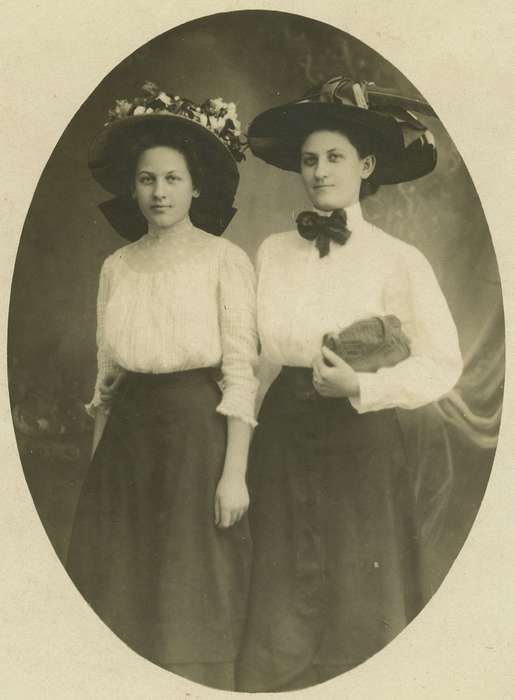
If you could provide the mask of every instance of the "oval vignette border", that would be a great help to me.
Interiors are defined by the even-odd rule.
[[[317,17],[313,19],[321,21],[327,22],[349,33],[363,41],[367,42],[370,45],[375,45],[375,42],[372,42],[370,37],[364,34],[360,33],[351,25],[343,27],[343,19],[339,22],[335,22],[333,17],[331,21],[331,19],[327,17]],[[489,224],[490,224],[490,230],[493,230],[494,228],[493,220],[491,221],[485,199],[487,199],[491,204],[491,192],[489,197],[488,193],[484,195],[482,190],[481,183],[477,182],[476,181],[473,165],[470,169],[474,183],[477,187],[478,193],[485,209]],[[55,563],[59,568],[60,565],[55,558],[52,562],[47,561],[45,565],[44,570],[50,570],[53,576],[53,580],[57,585],[58,589],[62,585],[63,587],[68,586],[69,588],[69,584],[63,576],[58,574],[59,572],[52,571],[55,567]],[[352,680],[351,675],[356,675],[356,681],[358,674],[349,674],[349,683],[347,683],[347,678],[341,679],[327,687],[328,691],[328,695],[333,693],[337,696],[338,688],[352,688]],[[373,666],[371,662],[367,662],[365,671],[362,675],[360,672],[362,682],[366,682],[366,680],[363,676],[369,676],[373,675],[378,666],[383,665],[389,661],[385,658],[383,664],[374,662],[374,669],[370,668]],[[189,691],[193,698],[196,694],[200,697],[206,697],[212,693],[214,697],[215,695],[220,697],[220,694],[197,687],[193,691],[193,686],[190,686],[191,690]],[[42,533],[44,541],[46,537],[41,531],[40,523],[35,519],[34,520],[32,529],[34,530],[34,535],[36,539],[36,542],[40,545],[42,541],[39,539]],[[497,253],[498,262],[501,269],[501,274],[504,283],[505,281],[505,277],[503,273],[503,260],[501,259],[502,255],[499,242],[494,236],[494,242]],[[454,142],[460,144],[459,134],[454,133],[454,131],[450,124],[450,120],[445,118],[445,116],[443,113],[442,118],[444,123],[447,128],[452,135]],[[505,414],[503,422],[504,424],[504,432],[506,432],[507,417],[509,413],[508,408],[511,408],[511,405],[509,401],[510,395],[507,391],[505,402]],[[423,627],[424,621],[419,620],[409,626],[413,629],[413,633],[411,635],[413,644],[416,644],[416,637],[419,632],[412,628],[419,627]],[[296,8],[290,7],[292,8],[280,7],[281,11],[296,11],[300,14],[309,14],[305,8],[301,8],[297,6]],[[507,305],[507,300],[509,292],[506,283],[504,285],[504,297],[507,316],[509,316],[510,310]],[[417,86],[417,87],[421,87],[420,81],[416,80],[412,72],[407,71],[403,68],[403,72],[410,77]],[[499,471],[500,467],[499,451],[498,453],[495,462],[493,475],[492,480],[495,476],[496,470]],[[73,608],[78,608],[73,612],[76,612],[78,616],[83,618],[84,614],[79,611],[80,606],[78,606],[75,604],[72,605],[69,600],[67,600],[67,605],[71,604]],[[472,159],[467,157],[466,151],[461,146],[459,149],[463,156],[466,163],[469,164]],[[172,24],[176,26],[179,22],[175,22],[169,19],[166,23],[163,16],[163,23],[167,25],[166,29],[171,28]],[[66,125],[66,120],[64,120],[59,129],[54,129],[56,130],[51,132],[59,135],[63,130]],[[454,570],[458,568],[456,563],[454,564],[449,575],[450,577],[454,571],[453,578],[457,578],[460,574]],[[178,682],[177,687],[178,693],[186,693],[186,684],[180,684],[180,688]],[[133,657],[134,655],[127,651],[127,664],[130,665],[134,661]],[[204,9],[206,9],[206,14],[212,14],[215,8],[211,4]],[[137,41],[138,46],[144,43],[149,39],[147,37]],[[478,518],[473,528],[472,532],[479,528],[480,523]],[[28,580],[23,578],[20,582],[20,589],[23,591],[25,587],[22,582]],[[445,597],[445,593],[442,589],[438,595],[439,599]],[[146,676],[150,680],[152,673],[145,673],[142,667],[142,674]],[[506,443],[506,436],[501,433],[501,443]],[[125,56],[136,47],[133,46],[128,49],[129,50],[125,49]],[[42,640],[44,639],[43,635],[46,630],[42,630],[39,635]],[[470,540],[471,536],[470,535],[467,541],[467,549],[471,544]],[[12,451],[10,451],[10,456],[17,458],[17,453],[12,454]],[[52,600],[51,598],[51,603],[58,603],[59,596],[57,596],[57,600]],[[402,668],[402,662],[399,658],[400,663],[398,668],[400,672]],[[401,645],[405,648],[409,648],[409,641],[408,643]],[[33,599],[34,601],[38,601],[38,594],[36,594]],[[438,605],[432,605],[432,607],[441,607],[441,603],[439,601]],[[392,644],[389,649],[395,657],[395,653],[392,649]],[[386,654],[386,650],[380,653],[383,658]],[[395,58],[395,53],[392,48],[391,55]],[[492,483],[487,491],[492,492]],[[188,20],[181,18],[180,24]],[[408,696],[411,697],[416,697],[415,692]],[[88,93],[87,89],[82,91],[84,95]],[[23,221],[24,216],[22,211],[21,216],[21,220]],[[109,65],[105,73],[106,74],[110,70]],[[92,630],[93,636],[94,636],[97,630]],[[127,23],[130,23],[130,18],[126,18]],[[303,695],[304,693],[308,696],[308,691],[303,691]],[[399,66],[399,62],[395,62],[396,67]],[[57,679],[53,677],[49,679],[54,681]],[[50,559],[52,559],[52,552],[50,552]],[[407,633],[405,631],[402,636],[404,637]],[[157,34],[156,35],[162,32],[158,31],[154,33]],[[485,511],[485,507],[483,505],[482,511]],[[384,57],[385,53],[381,51],[381,53]],[[47,158],[50,151],[48,149],[47,154]],[[477,561],[476,564],[479,569],[479,564]],[[254,8],[257,9],[268,9],[266,8]],[[170,688],[169,682],[166,687]],[[72,664],[70,662],[70,667],[73,668]],[[377,46],[378,51],[381,47]],[[425,666],[423,665],[418,668],[422,668]],[[161,685],[158,681],[157,686]],[[491,691],[495,690],[492,686]],[[502,452],[506,452],[505,448]],[[412,687],[416,688],[416,684]],[[137,666],[137,663],[132,665]],[[69,597],[65,594],[67,599]],[[247,9],[246,7],[241,9]],[[210,12],[207,12],[208,8]],[[26,497],[29,494],[25,494]],[[483,512],[481,515],[485,515]],[[17,636],[19,638],[19,632]],[[406,676],[407,679],[410,676]],[[22,697],[17,695],[16,697]],[[65,698],[65,695],[61,696]],[[98,697],[104,697],[103,695]],[[438,91],[435,92],[438,94]],[[59,668],[59,665],[56,666]],[[23,475],[21,478],[23,479]],[[401,646],[400,644],[397,646]]]

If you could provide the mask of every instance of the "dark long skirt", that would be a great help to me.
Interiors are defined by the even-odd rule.
[[[284,368],[265,398],[253,442],[249,470],[251,504],[249,513],[254,552],[251,581],[250,608],[238,673],[238,689],[251,692],[293,689],[310,685],[342,673],[366,660],[394,638],[420,610],[418,527],[415,517],[413,475],[408,463],[396,412],[391,410],[358,414],[346,399],[303,398],[295,388],[299,370]]]
[[[79,590],[105,623],[133,649],[156,664],[203,683],[229,689],[234,685],[234,660],[238,652],[247,599],[250,558],[250,542],[247,519],[224,531],[214,526],[214,493],[222,472],[226,448],[226,418],[215,411],[221,393],[209,370],[193,370],[166,375],[128,374],[121,386],[85,481],[74,522],[67,567]]]

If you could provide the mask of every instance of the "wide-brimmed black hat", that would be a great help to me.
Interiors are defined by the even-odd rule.
[[[271,108],[260,114],[253,120],[248,129],[248,142],[252,152],[264,161],[282,169],[296,172],[300,171],[300,147],[303,140],[308,134],[319,128],[347,128],[365,132],[377,161],[371,180],[378,185],[400,183],[418,178],[432,171],[436,164],[437,154],[433,135],[412,112],[436,116],[430,106],[422,100],[405,97],[394,91],[378,87],[372,83],[358,82],[339,76],[310,91],[299,100]]]
[[[239,134],[239,124],[233,103],[226,103],[220,98],[206,100],[202,105],[183,98],[172,96],[162,91],[153,83],[143,85],[143,96],[131,100],[117,100],[115,108],[109,112],[109,120],[90,146],[88,164],[95,181],[116,197],[99,205],[109,222],[118,233],[129,240],[135,240],[146,232],[147,223],[131,195],[128,177],[131,154],[135,144],[148,134],[174,133],[174,140],[193,145],[201,165],[202,181],[200,197],[193,199],[190,214],[193,225],[219,236],[225,229],[235,213],[233,204],[239,181],[237,162],[243,159],[244,147]]]

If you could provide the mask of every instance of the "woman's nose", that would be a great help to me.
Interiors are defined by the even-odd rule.
[[[324,159],[319,159],[317,162],[314,173],[316,179],[323,179],[327,174],[327,163]]]
[[[164,188],[164,182],[159,178],[157,178],[154,183],[153,192],[153,196],[156,198],[161,198],[165,195]]]

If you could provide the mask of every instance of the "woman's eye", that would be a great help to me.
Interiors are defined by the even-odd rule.
[[[336,162],[342,159],[343,158],[342,154],[336,153],[331,153],[333,154],[329,154],[329,161],[332,162]]]
[[[305,157],[304,159],[303,157],[302,164],[305,166],[310,167],[315,165],[316,163],[316,159],[312,157]]]
[[[180,177],[175,175],[170,175],[167,177],[167,181],[170,182],[174,182],[180,180]]]
[[[140,176],[139,180],[139,183],[144,184],[148,184],[152,182],[152,178],[150,176],[144,175],[145,176]]]

